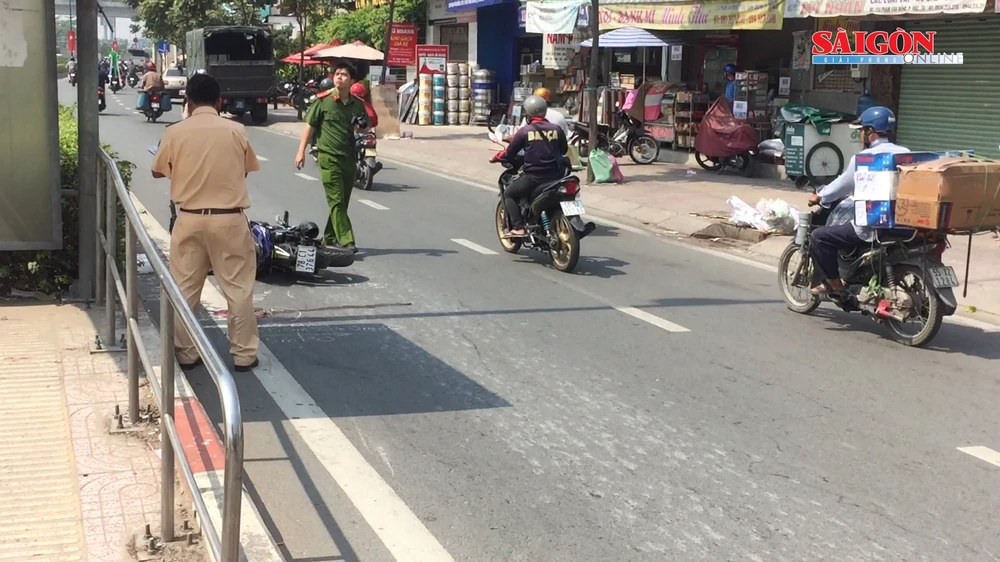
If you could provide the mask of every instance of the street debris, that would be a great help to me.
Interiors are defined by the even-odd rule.
[[[756,207],[752,207],[736,196],[732,196],[726,201],[732,207],[732,212],[729,218],[730,222],[736,225],[754,228],[764,233],[771,234],[782,234],[789,235],[797,230],[799,210],[782,199],[762,199],[757,203]]]

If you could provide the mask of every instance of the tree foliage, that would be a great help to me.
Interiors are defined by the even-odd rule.
[[[260,10],[271,2],[267,0],[125,0],[128,5],[137,12],[134,19],[142,23],[146,36],[158,40],[165,40],[178,45],[183,45],[186,32],[200,27],[216,25],[253,25],[260,24]]]
[[[387,4],[378,6],[368,6],[352,11],[329,15],[314,23],[310,32],[310,39],[314,42],[330,42],[337,40],[347,43],[359,40],[379,50],[384,50],[385,46],[386,23],[389,18],[389,6]],[[426,0],[396,0],[393,21],[398,22],[422,22],[426,13]]]

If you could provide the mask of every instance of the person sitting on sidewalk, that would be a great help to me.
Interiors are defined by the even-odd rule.
[[[874,231],[872,227],[858,226],[852,222],[839,225],[819,227],[812,232],[810,253],[826,282],[811,289],[813,294],[823,294],[829,291],[840,294],[844,289],[844,284],[840,277],[837,253],[841,250],[849,250],[874,240]],[[886,107],[876,106],[867,109],[851,127],[861,130],[864,149],[858,154],[895,153],[911,152],[906,148],[892,143],[887,136],[895,129],[896,119],[892,111]],[[847,167],[839,177],[819,190],[809,200],[810,206],[819,205],[828,208],[843,199],[853,195],[856,164],[853,156]]]
[[[493,162],[502,160],[508,155],[515,155],[524,150],[522,172],[504,190],[504,201],[505,211],[510,219],[511,229],[504,234],[504,238],[526,237],[525,220],[517,200],[527,197],[540,185],[563,178],[567,168],[566,153],[568,149],[567,137],[560,127],[546,120],[547,103],[543,98],[533,95],[525,99],[523,107],[529,123],[517,131],[506,148],[492,158]]]

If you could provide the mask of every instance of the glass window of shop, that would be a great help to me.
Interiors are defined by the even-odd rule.
[[[663,59],[662,54],[664,50],[660,47],[649,47],[645,48],[611,48],[611,72],[634,76],[637,84],[645,73],[646,80],[653,81],[660,80],[662,71],[661,63]]]
[[[449,46],[449,59],[455,61],[467,61],[469,52],[469,27],[467,23],[460,24],[440,25],[440,33],[439,44]]]

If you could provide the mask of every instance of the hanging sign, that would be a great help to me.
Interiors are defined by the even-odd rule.
[[[76,32],[73,30],[68,30],[66,35],[67,39],[67,48],[68,52],[72,53],[76,53]]]
[[[683,61],[683,45],[671,45],[670,52],[670,61]]]
[[[574,43],[574,34],[543,34],[542,58],[541,61],[544,68],[555,69],[563,69],[568,68],[571,59],[578,46]]]
[[[412,66],[416,64],[416,56],[417,32],[416,25],[411,23],[394,23],[391,27],[390,37],[388,43],[388,59],[387,61],[389,66]]]
[[[554,34],[572,34],[577,24],[580,13],[581,2],[577,1],[557,2],[544,2],[530,1],[526,4],[525,15],[525,30],[529,33]]]
[[[604,4],[599,6],[599,24],[601,30],[631,27],[654,30],[780,30],[783,23],[782,7],[785,0],[734,0],[721,2],[703,3],[629,4]]]
[[[883,0],[788,0],[785,6],[784,18],[856,16],[876,15],[887,16],[909,14],[918,15],[943,13],[948,14],[971,13],[981,13],[986,9],[987,0],[894,0],[890,2]]]

